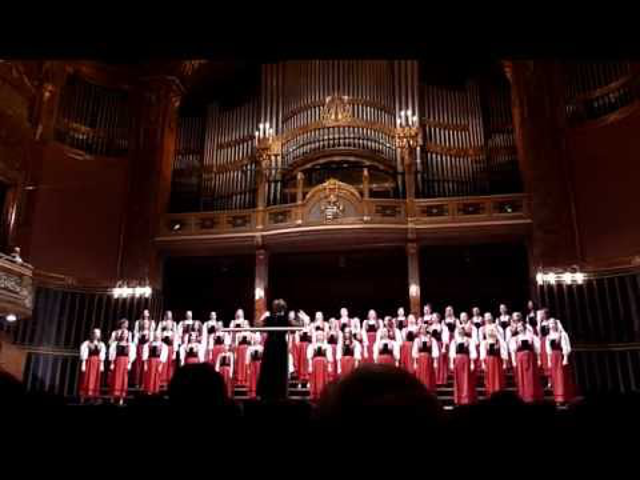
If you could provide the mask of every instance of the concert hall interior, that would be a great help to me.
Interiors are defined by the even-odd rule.
[[[568,409],[593,395],[637,393],[640,383],[640,224],[637,220],[640,141],[640,63],[626,60],[483,59],[442,62],[425,56],[413,58],[221,60],[213,57],[140,61],[0,59],[0,371],[17,379],[31,393],[53,398],[72,408],[170,401],[171,376],[203,363],[223,377],[226,396],[243,406],[274,395],[263,379],[279,373],[275,354],[287,355],[286,391],[277,398],[315,407],[360,365],[390,364],[417,378],[446,410],[483,402],[504,391],[523,401]],[[287,339],[286,351],[278,352],[278,339]]]

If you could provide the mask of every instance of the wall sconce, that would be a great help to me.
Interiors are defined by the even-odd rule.
[[[420,287],[416,284],[411,284],[409,290],[410,297],[418,297],[420,291]]]
[[[258,300],[263,299],[265,295],[263,289],[259,287],[258,286],[255,290],[255,299]]]
[[[544,273],[540,270],[536,275],[536,281],[538,285],[549,284],[553,285],[561,282],[566,285],[575,284],[583,284],[586,278],[585,274],[581,272],[573,272],[569,271],[563,272],[550,272]]]
[[[118,298],[129,298],[133,297],[138,298],[144,297],[145,298],[150,298],[152,294],[152,288],[148,285],[143,287],[139,286],[133,287],[129,287],[124,283],[119,282],[118,285],[111,290],[112,296],[117,299]]]

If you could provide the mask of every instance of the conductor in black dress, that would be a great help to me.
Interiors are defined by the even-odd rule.
[[[277,331],[268,333],[264,348],[260,374],[258,382],[257,392],[262,400],[282,400],[287,399],[289,378],[287,331]],[[272,312],[265,313],[264,322],[265,327],[282,327],[295,326],[289,322],[287,314],[287,303],[281,299],[276,299],[272,305]]]

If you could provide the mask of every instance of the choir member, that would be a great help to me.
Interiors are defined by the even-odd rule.
[[[217,331],[222,327],[222,322],[217,321],[217,316],[216,312],[210,312],[209,318],[210,319],[203,323],[202,328],[202,336],[201,340],[205,346],[209,343],[210,338],[214,336]]]
[[[436,385],[445,385],[447,382],[449,367],[449,351],[450,337],[448,328],[443,327],[439,313],[434,313],[432,319],[432,325],[428,328],[432,338],[437,342],[439,349],[439,357],[437,358],[436,377]]]
[[[253,336],[252,345],[247,349],[246,356],[246,360],[248,371],[248,394],[249,398],[254,399],[256,398],[258,381],[260,373],[260,370],[263,352],[263,347],[261,343],[262,337],[260,333],[256,332]]]
[[[162,374],[167,362],[169,349],[164,342],[163,344],[161,332],[155,332],[153,341],[146,343],[142,350],[143,369],[142,386],[143,392],[150,395],[159,393],[161,388]]]
[[[235,385],[246,386],[248,382],[248,370],[246,362],[246,354],[248,349],[252,342],[252,334],[247,331],[237,332],[235,350],[234,380]]]
[[[395,321],[391,316],[386,316],[383,323],[383,328],[379,329],[377,335],[377,340],[379,341],[381,337],[383,330],[387,329],[388,338],[392,341],[397,344],[398,350],[402,341],[402,337],[400,331],[395,325]]]
[[[546,339],[550,331],[551,319],[547,308],[543,308],[537,312],[537,330],[539,337],[541,348],[541,365],[543,373],[546,377],[550,377],[550,371],[548,359],[548,353],[546,349],[547,344]],[[555,320],[560,331],[564,331],[563,327],[559,320]]]
[[[483,338],[480,342],[480,358],[483,369],[485,373],[484,377],[485,391],[487,396],[504,389],[506,385],[504,371],[506,367],[506,362],[508,358],[508,350],[506,344],[499,334],[497,325],[485,325],[484,330]]]
[[[161,334],[162,342],[168,347],[167,356],[167,360],[163,370],[161,381],[162,386],[168,385],[173,375],[175,368],[175,361],[177,356],[179,345],[177,331],[177,327],[173,319],[172,312],[168,310],[165,314],[165,318],[159,323],[158,328]]]
[[[217,322],[215,326],[213,324],[209,324],[205,331],[206,344],[205,351],[205,360],[213,365],[217,364],[217,357],[224,349],[224,345],[231,345],[231,335],[227,332],[222,331],[222,322]]]
[[[351,319],[348,312],[347,308],[342,307],[340,310],[339,327],[342,332],[347,328],[351,328]]]
[[[541,400],[542,396],[542,391],[539,373],[540,361],[538,357],[540,350],[538,338],[531,331],[526,329],[524,323],[518,323],[517,330],[517,334],[511,338],[510,343],[511,359],[514,369],[517,389],[520,396],[525,402],[533,402]]]
[[[395,327],[398,328],[401,332],[407,325],[407,319],[405,315],[405,311],[403,307],[399,307],[397,310],[397,315],[394,320]]]
[[[419,333],[413,342],[412,349],[412,356],[415,362],[415,373],[417,377],[425,386],[429,391],[436,391],[436,371],[438,367],[438,363],[440,356],[440,350],[437,341],[432,338],[429,328],[425,325],[422,325],[419,330]]]
[[[571,346],[569,336],[565,331],[561,330],[557,321],[552,318],[549,323],[549,333],[546,337],[546,349],[550,374],[550,379],[555,401],[561,404],[567,403],[573,400],[574,392],[573,375],[570,367],[569,358],[571,351]]]
[[[478,332],[479,331],[485,323],[484,318],[481,314],[481,310],[477,307],[473,307],[472,309],[472,313],[471,322]]]
[[[377,363],[397,366],[399,361],[399,351],[397,343],[390,339],[389,329],[385,327],[380,330],[380,338],[376,343],[374,347],[374,361]]]
[[[314,337],[317,332],[321,332],[325,333],[327,329],[327,326],[324,320],[323,312],[317,311],[315,314],[314,322],[313,320],[312,324],[312,328]]]
[[[292,367],[298,376],[298,381],[302,384],[307,384],[309,380],[309,372],[308,349],[313,340],[312,326],[309,323],[309,317],[306,315],[306,322],[303,316],[303,325],[304,329],[296,332],[294,338],[294,347],[291,352],[292,356]]]
[[[148,314],[148,310],[145,310],[146,316],[143,312],[143,318],[135,322],[133,337],[133,340],[136,346],[136,359],[132,367],[132,383],[137,386],[141,384],[143,369],[143,365],[142,352],[146,344],[153,340],[154,336],[154,325]]]
[[[453,337],[455,333],[458,324],[458,320],[455,316],[454,310],[452,306],[447,306],[445,310],[444,326],[448,329],[450,337]]]
[[[365,348],[365,353],[363,356],[363,361],[368,362],[374,362],[374,346],[377,340],[377,332],[382,326],[380,321],[377,317],[376,310],[369,310],[367,317],[362,324],[363,336],[363,340]]]
[[[188,336],[186,342],[181,346],[180,353],[181,365],[189,364],[202,363],[204,359],[203,347],[196,331],[191,331]]]
[[[102,373],[104,370],[104,363],[106,356],[106,346],[101,340],[101,333],[100,329],[93,329],[89,340],[84,341],[81,345],[80,349],[81,375],[79,387],[79,396],[83,402],[89,399],[94,399],[99,396],[100,390]]]
[[[337,375],[339,376],[348,374],[359,365],[362,359],[362,347],[360,342],[355,339],[353,331],[349,328],[346,328],[337,351]]]
[[[128,390],[129,371],[136,355],[135,345],[131,340],[131,332],[128,331],[128,321],[124,319],[120,321],[120,329],[115,332],[114,340],[110,343],[109,354],[111,377],[111,395],[114,400],[122,404]]]
[[[325,340],[323,331],[317,331],[314,342],[308,348],[307,354],[309,363],[310,385],[310,396],[311,400],[315,400],[319,399],[323,389],[330,381],[332,358],[331,350]]]
[[[193,319],[192,311],[186,311],[185,315],[185,319],[178,324],[178,332],[180,343],[185,343],[189,340],[191,333],[196,333],[199,337],[202,332],[202,325],[200,321]]]
[[[511,322],[511,317],[505,304],[500,304],[499,309],[499,314],[497,318],[497,322],[500,327],[505,331],[509,326]]]
[[[337,351],[339,343],[341,342],[342,334],[337,324],[333,324],[328,330],[326,336],[326,341],[331,351],[332,364],[331,367],[331,378],[333,379],[337,373]]]
[[[400,335],[402,340],[400,348],[400,367],[411,373],[414,373],[414,357],[413,353],[414,341],[417,336],[418,330],[416,320],[414,314],[408,314],[406,327],[402,330]]]
[[[483,325],[478,331],[478,340],[481,341],[486,339],[486,333],[488,329],[494,329],[502,341],[505,341],[505,333],[501,327],[495,323],[493,316],[489,311],[484,314],[484,320]]]
[[[454,379],[454,401],[456,405],[463,405],[475,402],[476,398],[476,390],[474,370],[474,365],[476,357],[476,346],[474,340],[468,337],[465,333],[464,328],[461,326],[455,330],[454,336],[449,348],[450,367],[453,373]]]
[[[248,320],[245,319],[244,314],[244,309],[237,309],[235,313],[234,319],[230,323],[230,328],[249,328],[250,324]],[[236,345],[237,341],[237,332],[233,332],[231,335],[231,339],[232,345]]]
[[[466,336],[471,339],[477,344],[478,340],[478,336],[477,329],[471,321],[467,313],[463,311],[460,315],[459,324],[463,329]]]
[[[129,324],[127,319],[121,319],[118,323],[118,329],[114,330],[110,336],[109,345],[113,343],[126,336],[128,342],[132,343],[134,340],[132,333],[129,331],[128,326]]]
[[[134,337],[139,334],[141,330],[150,330],[155,332],[157,326],[155,321],[151,318],[149,310],[145,309],[142,314],[142,317],[134,322],[134,332],[133,330]],[[152,340],[153,338],[149,339]]]
[[[538,319],[537,310],[533,301],[529,300],[527,304],[526,315],[526,322],[534,329],[534,333],[538,335]]]
[[[230,323],[230,328],[249,328],[250,326],[249,321],[245,319],[244,315],[244,311],[243,309],[240,309],[236,310],[234,319]]]
[[[234,354],[231,352],[229,344],[224,344],[222,352],[218,356],[215,367],[216,369],[223,377],[229,398],[233,398],[234,394],[234,384],[233,379],[234,371]]]
[[[421,318],[420,316],[420,324],[423,325],[427,325],[427,326],[431,325],[433,316],[432,307],[430,303],[427,303],[423,308],[423,314]]]

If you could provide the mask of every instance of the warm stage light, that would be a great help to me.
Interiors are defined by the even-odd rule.
[[[13,323],[17,321],[17,316],[14,314],[9,314],[5,316],[7,323]]]

